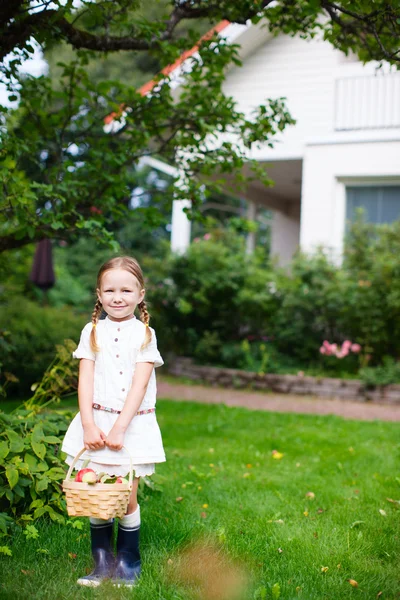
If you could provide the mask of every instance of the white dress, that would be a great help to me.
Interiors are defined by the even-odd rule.
[[[155,332],[151,327],[152,341],[141,351],[141,347],[145,336],[145,325],[136,318],[120,322],[112,321],[107,317],[98,322],[96,329],[97,342],[101,350],[96,354],[90,348],[90,334],[93,326],[89,322],[82,331],[79,344],[73,356],[79,359],[83,358],[95,361],[93,403],[120,411],[123,407],[130,387],[137,362],[153,362],[155,367],[161,366],[163,361],[158,350]],[[131,455],[136,477],[151,475],[155,469],[155,464],[166,460],[160,431],[154,411],[144,414],[139,414],[134,416],[126,431],[124,438],[124,445]],[[75,468],[82,468],[83,460],[90,457],[89,467],[96,471],[117,475],[125,475],[129,472],[130,460],[125,450],[114,451],[106,447],[95,451],[87,451],[82,460],[77,461]],[[79,412],[70,424],[63,441],[62,450],[67,454],[66,461],[69,466],[78,452],[84,447],[83,438],[83,429]],[[119,415],[101,410],[93,409],[94,422],[107,436]],[[156,408],[156,377],[153,369],[144,398],[137,412]]]

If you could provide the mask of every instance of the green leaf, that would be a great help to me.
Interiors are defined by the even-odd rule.
[[[364,521],[360,520],[354,522],[350,525],[350,529],[352,529],[361,525],[365,523]]]
[[[51,228],[55,230],[62,229],[64,228],[64,224],[62,222],[56,221],[52,223],[51,224]]]
[[[19,481],[19,485],[20,485],[23,487],[27,487],[32,485],[32,479],[25,477],[20,477]]]
[[[61,444],[61,440],[58,437],[54,436],[45,436],[43,439],[44,442],[50,444]]]
[[[43,430],[41,424],[36,424],[32,431],[32,441],[39,443],[43,441],[44,435]]]
[[[19,476],[18,471],[14,466],[8,465],[6,468],[6,476],[8,480],[10,486],[10,490],[14,488],[18,482]]]
[[[35,526],[33,525],[27,525],[23,532],[26,537],[27,541],[29,539],[36,539],[39,537],[39,533]]]
[[[3,554],[8,556],[12,556],[12,552],[10,548],[7,546],[0,546],[0,554]]]
[[[59,480],[65,478],[66,473],[65,472],[62,468],[58,467],[52,467],[47,473],[46,471],[46,476],[50,479],[55,480]]]
[[[38,507],[34,512],[34,518],[37,519],[47,513],[46,507]]]
[[[9,453],[10,449],[9,445],[7,441],[0,441],[0,459],[4,459]]]
[[[47,511],[52,521],[57,522],[61,524],[64,524],[65,522],[65,517],[55,511],[54,510],[51,506],[47,506]]]
[[[281,592],[280,584],[279,583],[275,583],[272,587],[272,596],[273,600],[277,600],[280,598]]]
[[[41,462],[37,464],[36,470],[39,472],[46,472],[48,470],[48,466],[46,462]]]
[[[24,447],[24,442],[22,438],[14,431],[10,430],[6,430],[6,434],[10,441],[10,451],[13,452],[18,453],[23,451]]]
[[[264,586],[262,586],[255,591],[254,598],[256,600],[266,600],[267,596],[267,588]]]
[[[39,443],[35,441],[32,440],[31,445],[32,443],[32,448],[36,455],[41,459],[43,459],[45,457],[46,453],[46,447],[43,443]]]
[[[33,520],[33,516],[32,515],[24,514],[23,514],[19,517],[24,521],[31,521]]]
[[[21,498],[24,498],[25,496],[25,494],[23,488],[19,485],[19,481],[16,486],[14,488],[14,493]]]
[[[44,501],[40,499],[37,499],[30,504],[29,509],[30,510],[41,507],[44,505]]]
[[[66,524],[72,526],[72,528],[80,530],[82,530],[84,526],[83,522],[80,520],[76,519],[73,521],[69,520]]]
[[[45,476],[41,476],[41,478],[39,479],[37,479],[35,487],[36,491],[39,492],[44,490],[47,489],[50,482],[50,479]]]
[[[7,528],[13,521],[13,519],[5,513],[0,513],[0,529],[5,535],[7,532]]]
[[[37,466],[37,459],[31,454],[26,453],[24,456],[24,461],[27,465],[28,464],[30,471],[33,472],[36,470]]]

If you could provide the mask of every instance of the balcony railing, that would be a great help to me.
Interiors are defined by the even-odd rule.
[[[383,74],[379,73],[375,76],[364,76],[341,78],[335,81],[335,130],[355,130],[400,127],[400,73]]]

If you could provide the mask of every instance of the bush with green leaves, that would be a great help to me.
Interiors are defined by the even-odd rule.
[[[346,298],[346,305],[342,315],[342,322],[348,333],[349,339],[356,338],[363,348],[368,363],[375,365],[381,364],[385,356],[390,356],[396,359],[400,359],[400,221],[387,225],[375,225],[364,223],[361,214],[349,231],[344,256],[343,269],[346,274],[346,287],[344,291]]]
[[[154,317],[154,322],[161,346],[180,354],[194,356],[202,362],[222,362],[222,351],[225,344],[240,341],[250,334],[260,334],[260,326],[267,327],[276,310],[277,301],[270,291],[276,276],[272,270],[266,254],[260,250],[252,256],[246,255],[244,239],[231,230],[215,230],[212,234],[192,244],[185,256],[171,256],[167,259],[144,261],[143,266],[148,278],[147,292]]]
[[[57,346],[55,357],[46,370],[41,381],[35,385],[32,397],[9,414],[0,410],[0,534],[5,535],[16,525],[26,525],[44,515],[48,515],[52,520],[61,523],[65,522],[65,503],[62,496],[61,482],[65,476],[65,464],[61,456],[62,439],[72,417],[68,411],[54,410],[50,412],[46,410],[49,404],[56,404],[60,402],[60,397],[77,388],[77,365],[70,354],[75,343],[67,339],[63,345]]]
[[[60,485],[65,476],[64,464],[60,456],[60,447],[63,435],[67,428],[67,417],[65,413],[40,413],[20,407],[11,414],[0,413],[0,421],[2,432],[0,436],[0,531],[5,535],[13,522],[20,525],[27,524],[45,514],[55,521],[63,523],[65,508]]]
[[[0,315],[0,329],[7,333],[7,347],[1,359],[3,373],[8,372],[17,377],[19,381],[10,383],[9,395],[19,396],[28,395],[33,384],[41,379],[48,365],[54,358],[56,345],[62,343],[64,339],[71,338],[77,342],[85,319],[89,320],[89,315],[76,315],[71,308],[60,309],[37,304],[17,295],[12,302],[1,306]]]
[[[340,317],[343,311],[346,301],[343,291],[343,281],[346,275],[330,261],[328,255],[322,249],[313,255],[298,253],[292,261],[290,271],[281,275],[275,293],[279,299],[279,306],[273,322],[272,333],[276,347],[282,353],[296,358],[302,364],[316,363],[319,359],[319,349],[323,340],[341,340],[347,333],[341,329]]]
[[[392,384],[400,384],[400,362],[393,359],[393,357],[387,356],[383,358],[382,364],[374,367],[362,367],[359,372],[360,378],[366,385],[367,389],[371,389]]]
[[[152,305],[154,322],[161,345],[178,354],[190,356],[202,363],[273,372],[295,372],[300,369],[334,376],[355,377],[360,367],[381,365],[384,356],[391,356],[396,362],[400,354],[400,223],[378,226],[367,224],[360,217],[349,229],[342,266],[333,260],[327,250],[321,249],[312,255],[298,252],[287,270],[275,267],[260,249],[252,256],[245,255],[244,240],[231,229],[217,230],[193,243],[185,256],[170,256],[165,259],[143,261],[149,279],[148,296]],[[324,340],[341,344],[347,339],[361,346],[361,354],[333,360],[320,354],[319,349]]]

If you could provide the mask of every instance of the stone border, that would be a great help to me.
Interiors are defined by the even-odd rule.
[[[192,359],[184,357],[177,357],[169,362],[168,372],[174,375],[187,378],[215,386],[226,387],[238,389],[247,388],[289,394],[310,395],[334,399],[391,404],[400,404],[400,385],[380,386],[374,389],[366,389],[364,384],[359,380],[304,376],[300,374],[295,375],[260,374],[241,370],[195,365]]]

